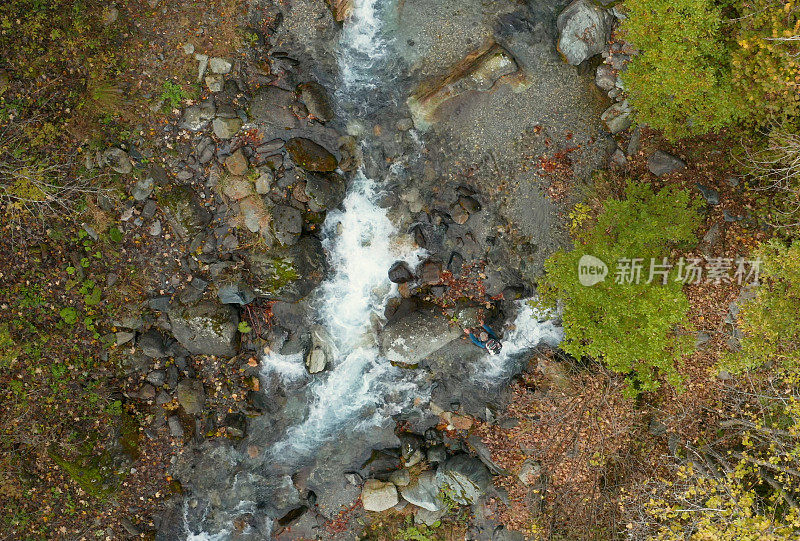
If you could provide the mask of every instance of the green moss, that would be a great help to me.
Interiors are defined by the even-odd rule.
[[[277,294],[281,290],[301,277],[294,267],[291,261],[288,258],[274,257],[264,261],[266,271],[262,277],[264,281],[261,285],[268,293]]]
[[[97,455],[93,455],[89,450],[72,461],[66,459],[50,448],[47,455],[61,468],[90,496],[99,500],[104,500],[117,491],[123,479],[122,475],[117,474],[112,465],[112,457],[108,452]]]

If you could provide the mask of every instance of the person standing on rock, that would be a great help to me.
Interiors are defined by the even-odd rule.
[[[464,329],[464,332],[476,346],[487,350],[490,355],[498,355],[502,348],[500,340],[491,328],[483,322],[481,328],[477,335],[469,329]]]

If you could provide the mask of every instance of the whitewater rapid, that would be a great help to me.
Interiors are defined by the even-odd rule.
[[[376,203],[381,194],[378,184],[358,171],[354,176],[341,210],[329,212],[322,230],[323,241],[333,273],[317,290],[311,304],[315,309],[318,321],[330,335],[332,358],[326,371],[316,375],[310,386],[311,403],[308,416],[304,422],[289,429],[286,437],[272,448],[274,455],[282,459],[295,459],[312,453],[315,446],[331,436],[346,423],[357,420],[362,412],[369,410],[379,417],[386,418],[399,411],[402,405],[411,398],[416,387],[413,382],[405,381],[402,372],[380,356],[376,340],[376,329],[383,321],[383,313],[388,299],[397,294],[397,286],[388,280],[388,269],[396,260],[404,260],[414,268],[426,252],[414,246],[407,236],[399,235],[384,209]],[[303,354],[287,355],[270,353],[262,361],[262,373],[277,373],[285,382],[306,377]],[[398,402],[389,403],[384,400],[388,396],[400,397]]]

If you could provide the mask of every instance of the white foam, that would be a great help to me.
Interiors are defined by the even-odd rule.
[[[316,309],[320,323],[325,326],[333,341],[335,356],[326,372],[318,374],[311,386],[311,402],[308,417],[303,423],[289,429],[285,439],[273,448],[276,456],[285,455],[288,448],[302,454],[312,451],[317,444],[334,435],[337,429],[348,422],[363,423],[366,417],[377,423],[396,412],[396,408],[412,399],[416,386],[410,381],[403,381],[404,373],[379,355],[373,328],[373,320],[382,321],[386,302],[398,289],[388,278],[388,269],[394,261],[404,260],[414,267],[425,252],[400,237],[383,209],[376,203],[380,196],[375,182],[359,171],[354,176],[350,190],[343,204],[343,211],[330,212],[323,227],[323,246],[327,249],[333,273],[318,289],[313,305]]]
[[[381,81],[375,79],[373,71],[374,66],[385,58],[387,50],[387,42],[381,35],[384,24],[378,13],[378,0],[354,0],[351,13],[342,30],[337,51],[338,62],[342,84],[340,91],[347,100],[347,93],[356,90],[362,90],[376,87]]]
[[[278,375],[284,383],[288,383],[298,380],[307,376],[307,372],[305,366],[303,353],[299,353],[287,355],[282,355],[274,351],[271,351],[262,357],[261,362],[261,374],[265,376],[273,373]]]

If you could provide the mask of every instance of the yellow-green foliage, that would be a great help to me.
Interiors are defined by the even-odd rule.
[[[730,449],[706,450],[705,456],[713,456],[710,460],[699,459],[700,452],[679,468],[673,479],[649,483],[647,490],[640,486],[641,494],[630,495],[623,510],[628,516],[628,528],[640,538],[667,540],[731,540],[774,541],[800,538],[800,513],[795,502],[800,494],[800,406],[796,392],[800,379],[797,373],[788,372],[773,379],[766,392],[753,399],[741,413],[741,417],[727,420],[724,425],[728,433],[732,432],[737,441]]]
[[[772,240],[761,247],[755,255],[762,260],[761,284],[754,299],[743,304],[739,317],[742,333],[742,351],[735,355],[730,355],[723,364],[724,368],[734,373],[761,365],[768,361],[778,363],[787,368],[800,369],[800,240],[788,246],[777,240]]]
[[[759,126],[790,118],[796,119],[800,110],[800,19],[800,6],[797,1],[749,0],[716,1],[712,0],[627,0],[624,4],[628,17],[622,25],[622,35],[640,50],[623,76],[632,102],[640,119],[674,137],[705,133],[742,122]]]
[[[624,5],[628,16],[622,27],[624,37],[640,50],[622,77],[639,118],[654,127],[663,129],[668,136],[677,137],[720,129],[739,119],[743,112],[742,103],[735,92],[731,78],[730,55],[723,34],[723,19],[721,9],[711,0],[627,0]]]
[[[542,303],[551,307],[562,302],[565,339],[561,346],[564,351],[577,358],[589,357],[603,361],[611,370],[628,375],[629,392],[650,391],[659,388],[659,377],[664,376],[672,385],[679,385],[680,378],[675,365],[691,348],[689,336],[676,334],[675,329],[684,323],[689,307],[688,301],[673,273],[663,286],[658,279],[648,284],[648,266],[642,272],[642,279],[634,283],[615,283],[615,266],[621,258],[640,258],[649,265],[651,257],[661,262],[677,244],[697,241],[694,232],[699,223],[696,202],[692,203],[687,191],[669,187],[655,193],[645,184],[629,182],[623,200],[607,199],[595,223],[587,227],[585,215],[581,220],[582,228],[574,238],[574,248],[569,251],[558,251],[545,262],[546,275],[540,284]],[[583,286],[578,279],[579,262],[583,255],[595,256],[607,264],[610,274],[605,280],[590,287]]]
[[[771,0],[741,0],[737,2],[738,14],[735,24],[737,29],[736,43],[732,55],[732,74],[734,83],[747,101],[748,105],[757,116],[753,119],[760,124],[791,119],[796,122],[800,111],[800,27],[800,3],[796,0],[783,2]]]

